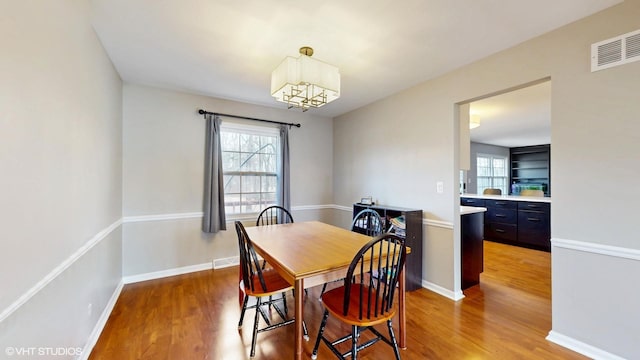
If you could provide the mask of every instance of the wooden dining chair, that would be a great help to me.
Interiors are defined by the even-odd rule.
[[[396,287],[400,273],[403,269],[406,257],[406,247],[404,238],[390,233],[386,233],[373,239],[361,248],[352,261],[348,269],[343,286],[328,291],[322,295],[322,302],[325,309],[312,354],[312,359],[316,359],[320,341],[324,342],[338,358],[343,359],[350,357],[355,360],[359,351],[381,340],[393,348],[396,360],[400,359],[398,345],[393,331],[392,320],[396,313],[393,303]],[[329,315],[351,326],[351,333],[336,340],[331,340],[323,336]],[[351,339],[351,349],[342,354],[335,346]],[[376,336],[358,345],[361,332],[368,330]],[[380,333],[374,326],[386,322],[389,334],[388,338]],[[370,274],[385,274],[377,278]]]
[[[257,218],[256,222],[256,226],[270,225],[279,224],[292,223],[294,222],[293,217],[289,211],[285,208],[277,205],[273,205],[266,208],[261,211]],[[263,269],[266,267],[267,263],[265,260],[263,263]],[[305,288],[305,294],[308,294],[308,290]]]
[[[371,209],[364,209],[357,214],[353,219],[350,227],[351,231],[355,231],[372,237],[381,235],[384,231],[384,224],[379,214],[375,211]],[[328,283],[324,283],[320,295],[320,300],[325,292]],[[344,279],[339,279],[334,281],[341,281]]]
[[[255,309],[255,314],[251,346],[250,358],[255,356],[256,337],[258,333],[274,329],[294,323],[295,319],[286,317],[288,312],[286,301],[286,292],[294,288],[273,269],[263,269],[259,262],[251,241],[244,227],[240,221],[236,221],[235,225],[238,238],[240,257],[241,287],[245,294],[239,322],[238,329],[241,329],[246,309]],[[268,305],[267,310],[271,312],[272,307],[281,319],[281,321],[275,322],[264,309],[264,305]],[[255,305],[248,306],[248,301],[250,297],[254,297],[256,301]],[[259,329],[260,316],[268,326]],[[306,326],[303,322],[304,335],[308,338]],[[282,310],[278,305],[279,301],[283,306]],[[283,295],[280,297],[271,297],[274,295]],[[265,301],[263,297],[269,299]]]
[[[497,188],[487,188],[483,190],[483,195],[502,195],[502,190]]]
[[[261,211],[258,217],[256,222],[256,226],[276,224],[290,223],[294,222],[293,218],[291,214],[288,210],[280,206],[274,205],[268,207]]]

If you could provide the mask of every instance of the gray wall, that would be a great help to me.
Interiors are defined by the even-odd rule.
[[[471,142],[470,147],[470,170],[466,172],[466,192],[472,194],[477,193],[477,156],[480,152],[480,154],[485,154],[503,156],[509,159],[510,154],[509,149],[505,147],[486,144]]]
[[[593,351],[592,346],[607,353],[629,358],[640,357],[637,335],[640,331],[640,309],[630,304],[640,302],[640,291],[629,283],[616,291],[612,285],[633,273],[640,273],[640,258],[634,207],[640,196],[624,184],[640,171],[640,131],[638,95],[640,91],[640,62],[594,73],[590,73],[590,44],[639,29],[640,1],[632,0],[524,43],[335,119],[334,131],[335,157],[334,174],[335,204],[347,205],[365,193],[378,198],[380,203],[423,208],[427,219],[447,222],[454,225],[451,231],[433,231],[428,223],[424,239],[426,251],[423,255],[425,281],[455,291],[459,289],[459,242],[458,145],[459,123],[455,105],[487,95],[507,90],[549,77],[553,83],[551,104],[553,156],[551,167],[554,191],[552,207],[553,267],[553,331],[550,338],[567,346],[579,347],[583,352]],[[436,193],[436,181],[444,181],[444,194]],[[604,295],[593,296],[602,287]]]
[[[0,60],[0,169],[0,217],[2,221],[2,238],[0,246],[0,349],[4,352],[7,347],[83,347],[121,279],[121,236],[122,180],[121,141],[122,83],[89,23],[89,3],[85,1],[3,1],[0,5],[0,42],[2,49]]]
[[[237,256],[237,241],[233,222],[228,218],[227,230],[213,235],[204,234],[200,231],[202,206],[205,121],[196,111],[201,108],[217,112],[287,122],[301,123],[302,127],[290,129],[291,195],[295,219],[313,218],[322,205],[331,204],[333,189],[332,175],[333,165],[332,121],[312,114],[253,105],[131,84],[125,84],[124,89],[124,158],[123,162],[124,220],[123,246],[124,258],[123,270],[125,277],[190,266],[211,264],[213,260]]]

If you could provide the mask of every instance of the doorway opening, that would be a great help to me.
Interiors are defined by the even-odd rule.
[[[529,187],[543,190],[541,197],[534,200],[549,211],[551,206],[550,192],[551,188],[550,156],[551,142],[551,78],[546,78],[476,98],[458,104],[460,123],[460,189],[461,205],[465,205],[465,198],[479,199],[476,206],[484,206],[484,200],[488,199],[494,206],[496,201],[503,201],[510,208],[502,212],[497,212],[488,207],[484,217],[484,241],[489,251],[482,251],[483,264],[489,264],[486,273],[479,276],[481,289],[483,275],[488,283],[502,282],[508,287],[528,289],[526,294],[535,293],[541,296],[548,296],[550,314],[550,253],[538,251],[543,248],[528,240],[526,232],[518,230],[518,208],[521,201],[529,203],[535,199],[520,197],[520,189]],[[516,158],[514,149],[532,149],[539,146],[547,147],[547,158],[527,154],[524,158]],[[550,249],[550,220],[546,220],[549,230],[541,236],[546,238],[547,249]],[[478,291],[472,287],[462,289],[464,293]],[[484,189],[492,189],[493,195],[483,195]],[[461,260],[461,268],[465,263],[465,259]],[[542,210],[539,215],[546,216]]]

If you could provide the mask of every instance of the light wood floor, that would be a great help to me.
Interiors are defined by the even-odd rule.
[[[466,298],[455,302],[425,289],[407,293],[407,350],[401,350],[402,359],[586,359],[580,355],[545,340],[551,326],[550,281],[550,253],[519,248],[485,241],[485,270],[481,277],[481,284],[465,291]],[[91,355],[90,359],[248,359],[253,321],[252,312],[247,313],[243,329],[239,333],[237,326],[239,315],[237,292],[237,267],[227,269],[206,271],[134,284],[125,286],[102,334]],[[256,359],[287,359],[293,356],[293,327],[288,326],[258,335]],[[310,290],[305,302],[304,314],[310,333],[311,341],[303,343],[306,356],[310,356],[323,310],[317,299],[320,290],[318,286]],[[359,353],[361,359],[392,359],[394,354],[387,344],[379,343]],[[330,318],[325,334],[347,333],[349,329]],[[334,355],[321,343],[318,359],[335,359]]]

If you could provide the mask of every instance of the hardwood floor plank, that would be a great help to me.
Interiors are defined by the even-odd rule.
[[[456,302],[424,289],[407,293],[407,350],[400,351],[403,359],[587,359],[583,356],[544,340],[551,328],[551,294],[550,253],[520,248],[485,241],[485,265],[480,284],[465,290],[465,299]],[[238,269],[234,268],[206,271],[128,285],[124,289],[89,359],[249,359],[253,318],[253,311],[248,311],[242,329],[237,331],[239,312],[237,296]],[[256,359],[280,359],[293,357],[294,327],[285,327],[259,334],[256,349]],[[318,286],[310,290],[305,300],[304,315],[312,340],[303,343],[305,356],[310,356],[323,312],[322,304],[317,300],[320,290]],[[361,359],[388,359],[393,357],[393,350],[385,344],[377,344],[359,353]],[[336,337],[350,331],[349,327],[330,318],[326,334]],[[317,359],[335,359],[334,355],[321,343]],[[293,314],[293,298],[289,293],[290,314]],[[386,335],[385,326],[378,328]]]

